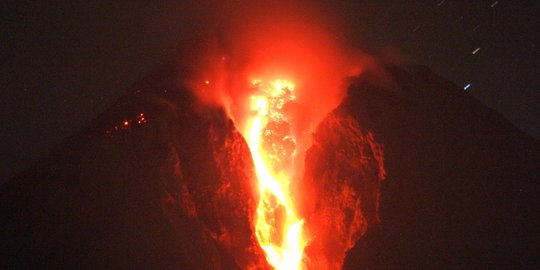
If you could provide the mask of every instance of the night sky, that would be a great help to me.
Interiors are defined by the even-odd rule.
[[[0,50],[2,63],[0,76],[2,128],[0,133],[1,147],[0,183],[45,155],[50,148],[77,131],[113,103],[131,84],[157,68],[172,56],[180,43],[195,37],[200,29],[188,1],[96,1],[74,1],[3,1],[0,10],[2,18]],[[347,37],[337,37],[358,48],[380,56],[395,51],[410,61],[428,66],[437,73],[454,82],[486,105],[498,111],[525,132],[540,140],[540,55],[538,51],[540,44],[540,1],[453,1],[449,0],[423,1],[394,1],[372,0],[332,2],[338,15],[346,20],[353,30]]]

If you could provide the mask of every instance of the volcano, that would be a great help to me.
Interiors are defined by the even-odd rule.
[[[291,223],[299,225],[300,259],[295,260],[300,269],[342,269],[495,268],[532,269],[539,265],[538,181],[540,177],[540,144],[517,129],[496,112],[485,107],[457,86],[421,66],[405,67],[388,66],[350,78],[347,95],[337,107],[323,118],[312,133],[310,147],[287,150],[302,152],[303,169],[291,187],[291,198],[283,200],[300,206],[290,210],[279,205],[280,193],[270,195],[264,205],[272,206],[272,215],[259,213],[262,199],[260,172],[253,141],[224,108],[203,102],[181,79],[191,72],[173,62],[133,85],[122,98],[79,133],[67,138],[44,159],[5,184],[0,191],[0,253],[2,269],[63,268],[122,269],[286,269],[290,260],[280,267],[271,258],[285,254],[276,251],[286,233],[276,225],[268,236],[261,235],[257,217],[269,217],[276,223],[294,213]],[[271,146],[284,148],[301,143],[288,138],[289,127],[278,117],[266,121],[266,135],[279,137],[280,145],[267,140]],[[277,91],[291,91],[294,87],[285,82]],[[264,237],[272,246],[260,244]],[[257,88],[264,82],[254,82]]]

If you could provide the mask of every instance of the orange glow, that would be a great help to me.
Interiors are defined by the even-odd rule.
[[[276,269],[339,269],[345,255],[346,249],[333,250],[320,248],[318,243],[337,242],[350,236],[342,234],[346,230],[338,226],[322,236],[320,232],[329,227],[324,218],[330,219],[334,212],[326,216],[319,213],[319,179],[304,180],[304,165],[307,151],[312,147],[312,135],[318,124],[334,109],[339,105],[346,94],[348,78],[362,72],[369,61],[343,44],[348,36],[338,20],[334,21],[326,6],[295,1],[252,1],[248,3],[229,1],[219,1],[212,5],[213,1],[201,1],[199,12],[209,27],[201,36],[201,41],[186,44],[186,53],[179,58],[182,67],[193,71],[191,76],[182,82],[194,92],[201,104],[222,107],[241,132],[250,149],[257,177],[257,189],[253,189],[253,197],[258,200],[254,206],[252,222],[254,235],[265,254],[267,262]]]
[[[302,269],[302,255],[307,242],[304,236],[303,226],[304,221],[298,217],[297,209],[290,193],[291,180],[294,174],[293,157],[296,151],[295,139],[292,135],[286,114],[283,109],[286,104],[295,101],[294,85],[288,81],[276,80],[268,84],[260,80],[253,80],[252,84],[257,91],[251,98],[250,110],[252,115],[247,121],[243,134],[246,139],[252,155],[258,180],[260,199],[257,209],[255,224],[256,237],[260,245],[266,254],[267,261],[276,269]]]

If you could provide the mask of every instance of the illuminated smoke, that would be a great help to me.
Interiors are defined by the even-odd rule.
[[[306,213],[310,198],[300,194],[304,188],[298,185],[304,172],[305,151],[311,146],[312,133],[319,122],[340,103],[345,94],[346,78],[362,72],[365,64],[339,41],[343,34],[337,22],[332,20],[329,11],[308,5],[275,2],[240,5],[239,4],[209,2],[194,7],[194,12],[200,14],[202,29],[199,38],[188,46],[180,61],[192,73],[188,85],[203,103],[224,108],[246,140],[252,153],[258,180],[260,202],[253,225],[256,236],[266,254],[267,260],[277,269],[303,269],[303,251],[312,236],[303,229],[303,217]]]

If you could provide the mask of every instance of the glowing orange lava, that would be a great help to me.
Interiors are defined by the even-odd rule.
[[[295,140],[291,133],[291,126],[284,112],[284,108],[287,104],[295,101],[294,85],[288,81],[278,80],[268,83],[256,79],[252,84],[257,91],[251,98],[251,111],[253,115],[248,119],[246,127],[243,131],[252,155],[259,184],[260,199],[257,209],[255,224],[256,237],[260,245],[266,254],[267,261],[276,269],[301,269],[303,252],[307,242],[304,236],[302,219],[298,217],[296,207],[289,191],[293,172],[293,162],[296,149]]]

